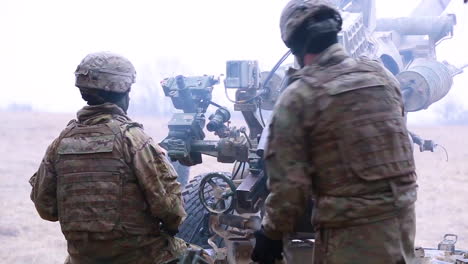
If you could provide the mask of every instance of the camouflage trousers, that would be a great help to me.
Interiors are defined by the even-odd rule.
[[[150,236],[135,236],[112,240],[74,240],[67,240],[69,257],[68,256],[64,264],[155,264],[159,264],[177,258],[187,250],[188,246],[183,240],[163,234],[156,237]]]
[[[392,218],[381,221],[368,224],[343,228],[336,228],[322,229],[317,233],[314,254],[314,264],[374,264],[378,263],[393,264],[411,264],[416,263],[416,259],[414,249],[415,227],[415,216],[414,205],[409,208],[402,210],[397,217]]]

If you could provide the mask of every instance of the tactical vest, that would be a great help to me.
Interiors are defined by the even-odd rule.
[[[361,190],[357,191],[349,186],[395,179],[399,177],[407,177],[409,181],[414,181],[414,175],[415,168],[412,149],[405,123],[403,105],[398,84],[386,74],[378,63],[365,59],[356,60],[349,58],[337,65],[316,71],[310,75],[304,76],[303,80],[313,82],[313,86],[321,87],[317,98],[314,102],[319,104],[320,112],[310,132],[314,141],[309,144],[317,172],[314,178],[315,189],[318,195],[328,195],[334,197],[355,197],[366,193]]]
[[[150,215],[147,204],[143,196],[142,191],[132,170],[125,161],[123,153],[125,143],[123,133],[129,125],[113,119],[109,122],[95,125],[84,125],[73,122],[63,133],[57,148],[57,160],[55,166],[57,177],[57,194],[59,219],[63,233],[67,236],[78,232],[101,233],[112,232],[135,235],[157,233],[159,222]]]

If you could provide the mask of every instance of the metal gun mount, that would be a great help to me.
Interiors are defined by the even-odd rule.
[[[363,55],[379,60],[390,72],[394,74],[400,83],[405,104],[405,111],[414,112],[426,109],[447,95],[452,87],[454,76],[461,73],[467,65],[458,68],[446,62],[437,62],[436,46],[443,41],[452,37],[454,27],[457,23],[456,15],[452,14],[445,14],[444,11],[451,0],[423,0],[409,17],[393,18],[383,18],[377,19],[376,12],[376,0],[335,0],[335,4],[339,7],[344,21],[342,31],[339,35],[339,41],[352,57],[357,57]],[[420,151],[433,151],[437,146],[444,148],[430,140],[424,140],[412,133],[413,142],[419,146]]]
[[[259,109],[272,110],[274,104],[284,86],[285,67],[273,72],[260,72],[257,61],[228,61],[226,69],[225,89],[228,97],[227,89],[236,88],[235,100],[231,100],[234,104],[234,110],[242,113],[248,127],[248,136],[246,128],[230,127],[231,114],[227,108],[217,104],[212,101],[213,86],[219,83],[219,79],[207,75],[186,77],[180,76],[164,79],[161,84],[166,96],[171,98],[175,108],[183,111],[183,113],[175,113],[169,123],[169,135],[161,142],[161,146],[167,150],[169,157],[173,160],[178,160],[182,165],[190,166],[202,163],[202,154],[217,157],[218,161],[223,163],[244,162],[249,162],[251,170],[255,169],[260,158],[257,154],[258,142],[263,131],[264,121]],[[206,140],[204,131],[206,120],[205,114],[210,104],[218,108],[209,118],[206,128],[220,138],[219,140]]]
[[[170,97],[175,108],[183,111],[183,113],[175,113],[169,123],[169,135],[161,142],[161,146],[167,150],[170,159],[179,161],[182,165],[191,166],[202,163],[202,154],[217,157],[219,162],[224,162],[231,163],[237,160],[242,161],[247,161],[248,155],[247,139],[241,134],[242,130],[234,127],[229,127],[230,113],[226,108],[212,102],[212,96],[213,86],[219,83],[219,79],[206,75],[188,77],[180,76],[164,79],[161,84],[166,96]],[[205,113],[210,105],[218,107],[215,113],[209,117],[209,121],[206,127],[210,132],[214,132],[220,139],[219,141],[213,140],[204,140],[205,136],[204,129],[206,121]]]
[[[284,87],[285,66],[272,72],[260,72],[257,61],[227,61],[226,68],[225,88],[227,98],[229,89],[236,89],[235,98],[233,102],[235,111],[241,111],[249,130],[244,127],[238,128],[229,126],[231,114],[228,109],[213,102],[212,97],[213,87],[220,82],[212,76],[194,76],[188,77],[180,76],[164,79],[161,84],[166,96],[170,97],[176,109],[182,110],[182,113],[175,113],[169,123],[169,135],[160,143],[168,152],[168,156],[186,166],[191,166],[202,163],[202,155],[209,155],[217,158],[218,162],[227,163],[237,162],[237,173],[241,166],[249,171],[248,176],[240,175],[241,179],[236,179],[238,173],[228,177],[218,174],[212,174],[206,175],[203,182],[200,186],[200,198],[204,207],[211,212],[222,213],[230,210],[235,203],[237,212],[257,212],[260,205],[258,201],[262,200],[266,194],[266,177],[263,171],[263,163],[262,156],[265,139],[263,135],[264,123],[260,109],[267,110],[272,110],[274,103]],[[214,133],[219,139],[215,140],[206,140],[204,131],[206,120],[205,115],[210,104],[218,108],[208,119],[207,130]],[[203,191],[205,184],[212,192],[217,201],[205,200]],[[231,186],[229,190],[218,186]],[[264,138],[259,146],[260,137]],[[237,198],[232,201],[232,195]],[[236,180],[242,181],[234,184]]]

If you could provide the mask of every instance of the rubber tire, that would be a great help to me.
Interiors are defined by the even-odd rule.
[[[210,214],[203,206],[199,199],[198,191],[200,183],[203,177],[209,173],[206,174],[198,175],[189,181],[182,193],[184,201],[184,206],[187,214],[186,218],[179,228],[179,232],[176,236],[184,240],[189,243],[194,244],[203,248],[211,248],[207,241],[214,234],[209,230],[208,223]],[[219,245],[222,241],[219,237],[215,242]],[[231,177],[231,173],[221,173],[229,177]]]

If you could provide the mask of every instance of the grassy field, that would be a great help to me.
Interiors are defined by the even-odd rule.
[[[45,221],[39,218],[29,197],[30,188],[28,180],[36,170],[48,145],[59,133],[70,119],[74,118],[74,114],[28,113],[16,113],[0,112],[0,246],[0,263],[23,263],[28,264],[41,263],[62,263],[66,255],[66,245],[58,224]],[[465,138],[468,133],[468,127],[420,127],[411,129],[425,138],[433,139],[448,150],[449,158],[448,163],[443,149],[438,149],[433,153],[427,152],[423,153],[415,152],[417,162],[419,179],[419,198],[417,204],[417,244],[427,247],[436,247],[445,233],[454,233],[460,235],[457,247],[468,249],[468,214],[465,210],[468,200],[466,192],[468,185],[468,143]],[[167,132],[165,118],[134,118],[144,124],[147,131],[157,141],[162,140]],[[214,159],[204,157],[205,164],[191,168],[191,175],[212,171],[230,171],[230,165],[216,163]]]

